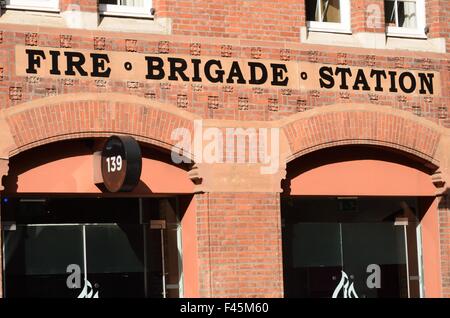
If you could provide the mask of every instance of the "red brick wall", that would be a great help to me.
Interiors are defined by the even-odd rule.
[[[280,209],[279,194],[273,193],[242,193],[236,194],[220,193],[196,194],[197,206],[197,219],[200,291],[200,297],[281,297],[283,293],[283,279],[282,275]]]
[[[212,118],[246,120],[274,120],[317,107],[339,103],[365,103],[388,106],[398,109],[405,110],[450,128],[450,118],[448,114],[450,76],[448,70],[449,63],[442,54],[430,53],[419,55],[412,51],[402,51],[400,58],[397,51],[379,51],[341,47],[337,53],[336,48],[317,45],[300,46],[292,43],[268,42],[267,41],[241,44],[226,44],[218,43],[217,39],[201,38],[196,39],[165,36],[155,36],[132,34],[114,34],[97,31],[87,34],[83,31],[28,27],[24,27],[19,31],[15,25],[0,25],[0,48],[4,54],[0,56],[0,104],[0,109],[9,107],[44,97],[77,92],[120,92],[144,97],[177,106],[206,118]],[[180,54],[191,55],[193,43],[200,45],[200,56],[230,56],[236,58],[253,58],[256,51],[260,52],[260,58],[338,64],[352,66],[370,66],[376,68],[386,68],[432,70],[439,71],[441,75],[442,96],[400,95],[379,94],[353,91],[332,92],[315,90],[252,89],[246,86],[241,87],[194,85],[187,85],[183,83],[173,83],[166,85],[146,81],[120,81],[96,79],[81,80],[77,79],[69,80],[15,76],[14,45],[24,44],[41,46],[98,49],[101,43],[101,49],[119,51],[134,51],[148,53],[158,53],[164,45],[170,54]],[[212,107],[207,103],[210,97],[218,97],[218,107]],[[246,99],[247,107],[239,107],[239,99]],[[185,104],[179,103],[180,94],[189,101]],[[269,103],[275,99],[275,107]]]
[[[69,10],[73,10],[78,7],[80,11],[87,12],[97,12],[98,10],[98,1],[96,0],[60,0],[60,10],[63,11]]]
[[[216,2],[205,0],[153,0],[156,16],[173,18],[173,28],[174,34],[258,40],[279,41],[291,41],[298,42],[300,37],[300,27],[306,25],[304,1],[295,0],[275,1],[249,1],[227,0]],[[352,32],[356,33],[361,32],[385,32],[384,21],[384,0],[363,0],[361,1],[351,1]],[[449,38],[448,14],[450,13],[450,2],[441,0],[426,0],[426,22],[430,29],[429,38],[439,37]],[[371,5],[378,5],[380,15],[380,25],[373,27],[368,24],[367,20],[373,12]]]
[[[450,194],[447,190],[446,196],[442,197],[439,203],[440,232],[441,238],[440,242],[441,248],[441,263],[442,283],[442,287],[443,297],[450,298]]]
[[[159,0],[154,3],[157,16],[165,16],[173,18],[173,34],[231,38],[240,38],[256,40],[277,40],[298,41],[300,28],[305,23],[304,14],[304,6],[302,1],[295,0],[273,1],[243,1],[233,0],[217,1],[199,0],[195,1],[189,0]]]
[[[384,0],[364,0],[362,1],[351,1],[352,32],[356,33],[361,32],[378,32],[385,33],[384,16]]]

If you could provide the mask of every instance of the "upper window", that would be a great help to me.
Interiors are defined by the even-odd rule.
[[[49,11],[57,11],[59,8],[59,1],[57,0],[6,0],[6,8],[26,9],[30,10]]]
[[[426,37],[425,30],[425,11],[424,0],[385,0],[385,20],[387,27],[387,31],[388,35],[410,37]]]
[[[305,0],[307,24],[309,31],[316,31],[350,33],[351,31],[350,8],[349,0]]]
[[[99,0],[100,9],[100,13],[104,15],[110,15],[133,16],[138,16],[147,17],[152,16],[152,0]]]

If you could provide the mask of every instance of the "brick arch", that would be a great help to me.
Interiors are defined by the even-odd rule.
[[[436,155],[443,128],[432,122],[404,111],[383,106],[367,105],[353,105],[343,104],[319,108],[296,115],[281,124],[290,149],[290,155],[285,159],[287,163],[310,152],[339,145],[353,145],[357,144],[374,145],[395,149],[418,157],[438,166],[439,162]]]
[[[171,105],[163,104],[140,97],[117,93],[89,94],[68,94],[45,98],[15,106],[3,112],[3,125],[9,130],[9,134],[0,145],[0,151],[10,157],[28,149],[51,142],[86,137],[102,137],[114,134],[126,134],[134,136],[137,140],[170,150],[174,143],[170,136],[173,129],[183,127],[193,131],[193,120],[197,119],[195,115]]]

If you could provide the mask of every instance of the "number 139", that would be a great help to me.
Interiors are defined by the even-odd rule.
[[[119,154],[118,156],[114,156],[106,158],[107,166],[107,171],[108,173],[117,171],[121,171],[122,167],[122,158]]]

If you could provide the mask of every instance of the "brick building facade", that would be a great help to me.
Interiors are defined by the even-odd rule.
[[[52,3],[44,9],[12,0],[5,3],[0,16],[0,170],[2,177],[2,213],[12,202],[39,197],[115,197],[95,185],[92,177],[93,153],[100,150],[106,138],[114,134],[134,136],[143,150],[142,186],[120,198],[178,198],[180,265],[175,284],[183,297],[279,297],[296,295],[321,296],[319,292],[296,293],[296,287],[286,287],[297,276],[287,263],[292,257],[295,270],[308,267],[295,256],[287,256],[297,244],[285,246],[288,217],[282,215],[285,204],[297,207],[295,199],[330,197],[340,199],[400,197],[417,198],[414,210],[422,233],[417,237],[419,268],[408,264],[410,247],[406,244],[406,267],[407,293],[400,288],[399,296],[450,297],[450,196],[448,189],[450,174],[449,57],[449,2],[433,0],[416,1],[416,17],[422,12],[426,20],[414,19],[415,33],[402,33],[401,21],[386,21],[393,4],[400,13],[402,7],[395,1],[332,1],[322,21],[309,21],[311,1],[231,1],[153,0],[150,11],[123,13],[114,11],[118,6],[105,7],[92,0],[41,1]],[[175,164],[170,159],[170,152],[178,143],[173,138],[173,129],[184,128],[193,134],[199,120],[204,128],[216,128],[226,136],[226,128],[277,129],[279,146],[277,172],[269,174],[260,173],[263,162],[247,162],[249,153],[238,160],[198,161],[197,154],[190,153],[193,164]],[[153,64],[144,64],[144,56],[158,57],[167,63],[171,57],[188,61],[222,61],[224,70],[234,60],[243,70],[221,81],[209,82],[205,72],[198,81],[188,65],[189,80],[183,80],[183,75],[174,71],[175,80],[156,80],[135,74],[149,74]],[[4,269],[2,273],[3,295],[20,295],[20,288],[14,289],[14,274],[8,274],[7,255],[2,255]],[[244,70],[249,61],[267,67],[268,82],[251,85],[250,70]],[[80,68],[69,65],[66,52],[81,52],[86,60]],[[13,211],[11,219],[2,214],[4,245],[9,223],[19,224]],[[57,52],[59,69],[53,73],[49,49]],[[375,84],[372,70],[385,71],[382,85]],[[96,66],[91,53],[108,54],[109,62],[103,55]],[[343,84],[338,69],[347,70],[348,85]],[[273,64],[287,65],[287,71],[276,74]],[[274,85],[288,76],[295,85]],[[112,71],[110,76],[93,76],[95,71],[106,72],[109,66]],[[123,63],[128,58],[143,64],[130,63],[130,72]],[[238,146],[249,152],[252,146],[248,142]],[[211,74],[217,79],[219,67],[216,63]],[[331,11],[339,9],[338,24]],[[368,79],[356,78],[363,69]],[[223,160],[229,145],[223,145]],[[336,32],[333,27],[348,24]],[[414,280],[420,285],[413,291]],[[33,55],[30,50],[45,52]],[[410,231],[404,226],[405,237]]]

